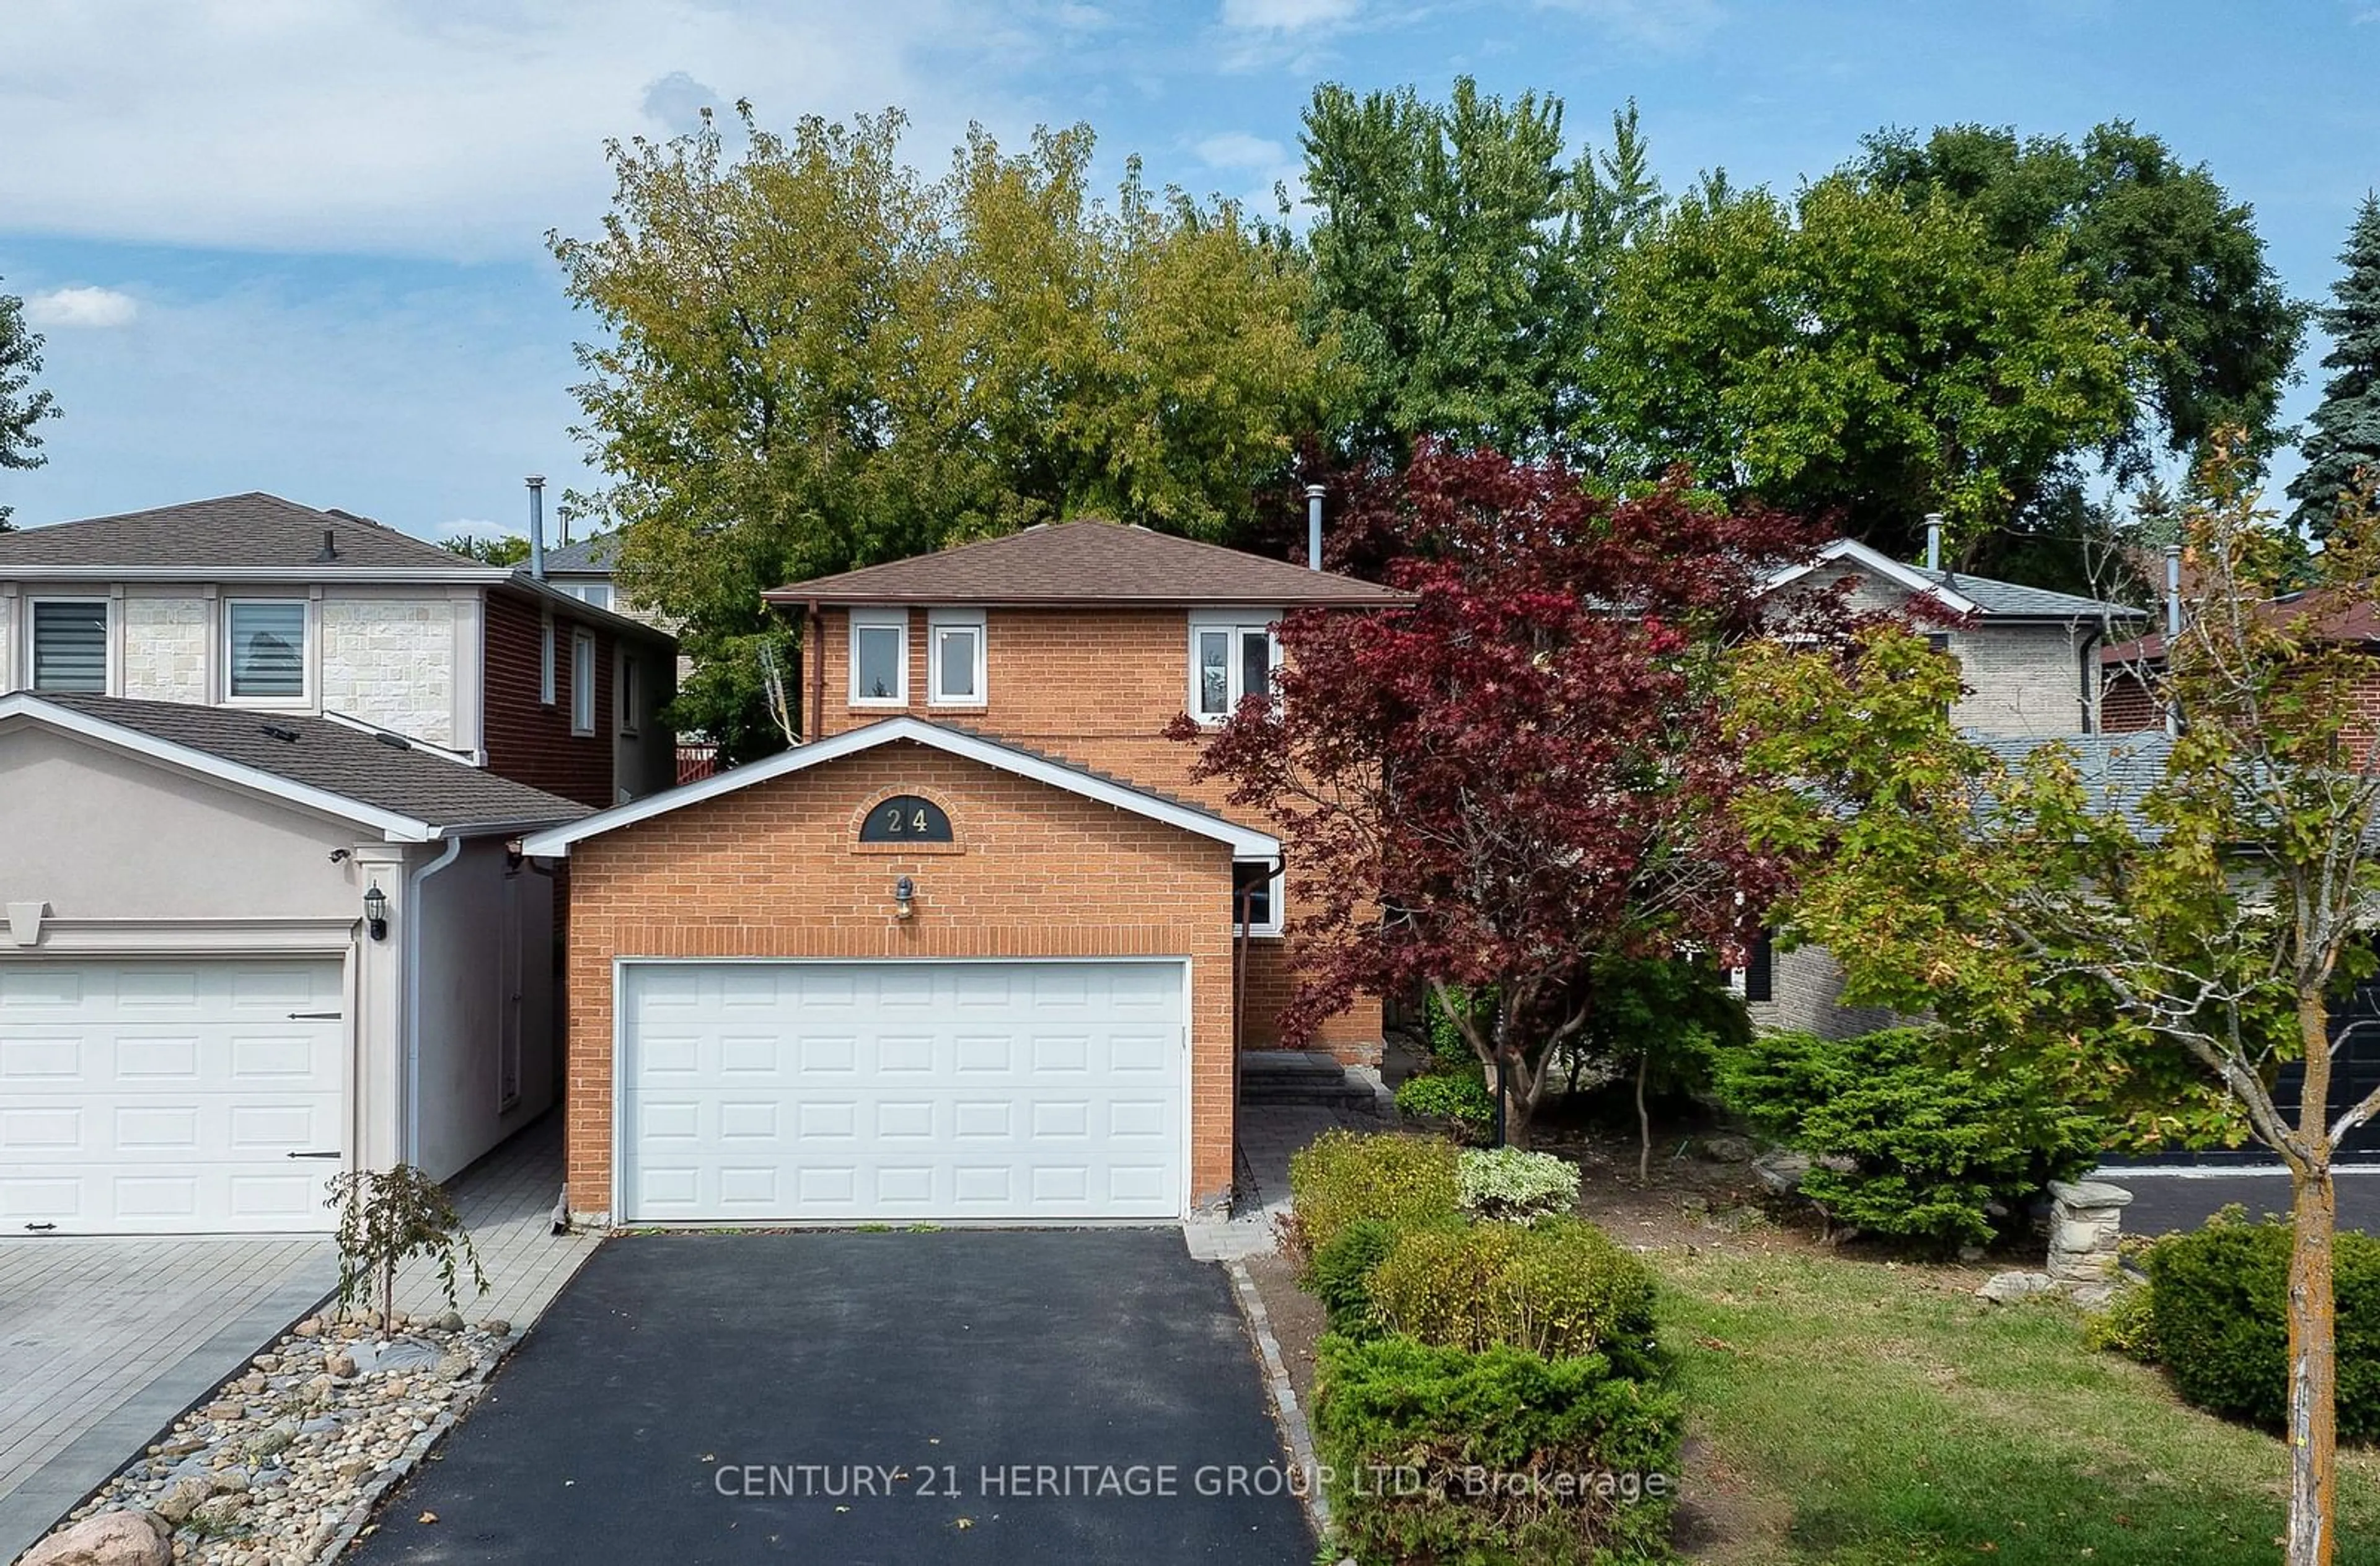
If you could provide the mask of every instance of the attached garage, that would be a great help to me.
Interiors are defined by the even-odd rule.
[[[530,856],[569,858],[567,1104],[568,1206],[589,1223],[1165,1222],[1228,1200],[1232,1168],[1233,1032],[1231,910],[1234,862],[1278,859],[1278,840],[1210,813],[959,729],[903,717],[849,731],[527,840]]]
[[[624,1220],[831,1221],[1167,1220],[1183,1211],[1185,1173],[1189,1051],[1183,964],[1076,962],[624,963],[621,967],[622,1065],[620,1193]]]
[[[347,1139],[342,965],[337,961],[195,960],[0,963],[0,1206],[12,1232],[80,1233],[315,1231],[326,1227],[325,1191]]]

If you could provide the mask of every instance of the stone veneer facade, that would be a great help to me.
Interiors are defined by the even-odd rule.
[[[128,596],[123,601],[122,686],[126,698],[206,705],[212,699],[212,646],[210,603],[202,597],[152,598]]]
[[[457,655],[455,603],[450,600],[325,599],[320,605],[320,686],[322,707],[443,747],[456,745],[455,674]]]

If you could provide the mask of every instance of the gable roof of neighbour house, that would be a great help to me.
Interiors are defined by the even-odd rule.
[[[2323,640],[2344,643],[2380,643],[2380,604],[2359,601],[2324,616],[2316,630]],[[2161,630],[2131,641],[2107,646],[2100,654],[2103,664],[2126,664],[2142,661],[2155,663],[2165,656],[2165,636]],[[2282,621],[2305,608],[2308,596],[2301,592],[2284,595],[2260,604],[2259,613]]]
[[[1838,539],[1824,546],[1809,563],[1777,573],[1763,587],[1768,592],[1812,575],[1830,564],[1840,564],[1894,583],[1913,594],[1927,595],[1949,613],[1987,622],[2069,622],[2089,620],[2137,621],[2148,617],[2148,611],[2117,603],[1986,577],[1903,564],[1855,540]]]
[[[824,738],[533,835],[523,844],[526,853],[540,856],[566,856],[573,844],[777,778],[892,743],[912,742],[1226,844],[1238,858],[1279,858],[1282,848],[1277,836],[1225,819],[1207,809],[966,729],[905,716],[883,720]]]
[[[352,513],[310,507],[266,493],[253,492],[0,533],[0,577],[74,575],[152,578],[234,573],[336,577],[421,574],[461,581],[499,581],[510,574],[508,568],[488,565]],[[332,552],[324,554],[324,534],[328,533]]]
[[[598,533],[566,543],[549,548],[544,552],[546,569],[549,575],[609,575],[614,572],[616,536],[611,533]]]
[[[1087,519],[1035,526],[1010,535],[778,588],[762,596],[781,604],[1022,606],[1115,601],[1152,606],[1197,605],[1392,607],[1412,602],[1411,596],[1370,582],[1130,525]]]
[[[0,721],[22,718],[170,765],[381,830],[390,842],[526,832],[589,816],[589,807],[469,765],[443,753],[357,724],[310,716],[81,695],[17,693],[0,697]]]

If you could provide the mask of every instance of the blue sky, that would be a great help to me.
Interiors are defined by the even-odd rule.
[[[1788,186],[1839,164],[1870,128],[1975,120],[2071,136],[2112,116],[2135,118],[2252,203],[2280,273],[2300,296],[2325,295],[2356,201],[2380,180],[2380,0],[1768,4],[1744,0],[871,0],[864,6],[688,0],[9,0],[0,66],[0,289],[23,296],[48,339],[46,376],[66,415],[43,427],[49,466],[0,476],[0,499],[24,526],[255,488],[358,511],[424,535],[520,526],[524,473],[584,480],[572,424],[573,341],[590,328],[568,308],[542,238],[593,228],[608,194],[602,140],[682,129],[699,103],[751,98],[767,123],[900,104],[912,115],[911,156],[937,169],[970,118],[1011,141],[1039,123],[1090,122],[1111,174],[1137,151],[1154,181],[1252,198],[1295,176],[1298,114],[1317,80],[1443,91],[1460,71],[1503,93],[1535,87],[1565,99],[1573,138],[1601,136],[1612,107],[1633,96],[1659,173],[1673,189],[1715,164],[1738,182]],[[2289,406],[2294,418],[2312,407],[2317,341]]]

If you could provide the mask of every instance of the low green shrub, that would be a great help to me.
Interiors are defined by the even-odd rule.
[[[2074,1177],[2095,1162],[2107,1136],[2103,1121],[2069,1107],[2039,1074],[2012,1061],[1984,1061],[1946,1051],[1928,1030],[1900,1027],[1837,1041],[1801,1032],[1772,1033],[1715,1053],[1714,1087],[1721,1102],[1761,1132],[1813,1158],[1800,1189],[1838,1221],[1873,1232],[1942,1248],[1989,1242],[1997,1232],[1993,1207],[2018,1214],[2052,1179]]]
[[[1465,1150],[1457,1159],[1458,1200],[1464,1211],[1493,1220],[1526,1222],[1576,1209],[1581,1187],[1580,1167],[1561,1158],[1510,1147]]]
[[[1394,1097],[1397,1109],[1409,1118],[1446,1120],[1466,1140],[1482,1140],[1489,1135],[1494,1123],[1494,1104],[1481,1068],[1475,1059],[1468,1068],[1457,1067],[1407,1078],[1396,1089]]]
[[[2154,1316],[2154,1287],[2143,1281],[2120,1286],[2101,1309],[2087,1317],[2084,1325],[2086,1345],[2095,1352],[2114,1353],[2148,1366],[2159,1363]]]
[[[1363,1342],[1330,1336],[1319,1342],[1315,1435],[1336,1525],[1332,1551],[1368,1564],[1420,1560],[1565,1566],[1666,1560],[1678,1472],[1682,1412],[1678,1398],[1618,1375],[1601,1355],[1548,1360],[1501,1345],[1475,1354],[1391,1337]]]
[[[1369,1292],[1370,1274],[1396,1245],[1402,1232],[1395,1225],[1379,1219],[1359,1219],[1343,1226],[1328,1244],[1317,1249],[1307,1269],[1306,1285],[1325,1308],[1329,1331],[1354,1339],[1370,1337],[1377,1329]]]
[[[2287,1222],[2245,1222],[2226,1215],[2198,1231],[2162,1238],[2147,1254],[2153,1329],[2160,1356],[2182,1398],[2201,1408],[2271,1429],[2284,1427],[2288,1398],[2287,1303],[2291,1232]],[[2334,1241],[2338,1433],[2341,1440],[2361,1443],[2380,1439],[2380,1239],[2358,1232],[2340,1232]]]
[[[1334,1130],[1324,1134],[1291,1158],[1290,1176],[1296,1223],[1295,1238],[1309,1257],[1328,1246],[1344,1226],[1360,1219],[1377,1219],[1401,1227],[1422,1224],[1457,1217],[1456,1147],[1444,1139],[1401,1134],[1360,1134]]]
[[[1382,1329],[1436,1346],[1478,1351],[1501,1344],[1554,1359],[1602,1354],[1622,1376],[1652,1376],[1661,1368],[1654,1319],[1655,1281],[1645,1264],[1593,1226],[1572,1218],[1553,1218],[1534,1226],[1490,1224],[1410,1230],[1369,1272],[1368,1288],[1371,1316]]]

